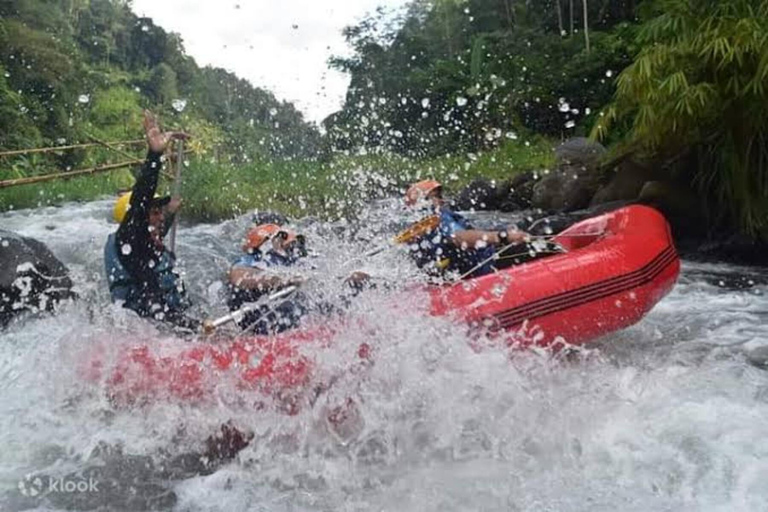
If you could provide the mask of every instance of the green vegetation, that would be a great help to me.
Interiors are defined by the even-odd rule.
[[[605,121],[595,126],[595,132],[601,136],[617,121],[621,132],[629,122],[630,128],[625,144],[648,155],[664,156],[681,162],[672,167],[673,171],[684,174],[709,200],[711,210],[720,222],[724,217],[752,236],[761,232],[768,240],[768,1],[732,0],[726,2],[675,0],[655,0],[644,3],[645,20],[637,37],[642,49],[634,62],[619,75],[616,101],[607,109]]]
[[[183,171],[184,217],[207,221],[231,217],[255,209],[280,211],[293,216],[316,215],[330,220],[352,214],[367,200],[403,189],[411,181],[429,176],[442,180],[450,189],[457,190],[477,176],[502,180],[520,171],[552,167],[552,143],[542,138],[533,138],[528,141],[510,141],[491,152],[468,156],[448,156],[422,161],[389,153],[347,156],[339,156],[331,162],[313,162],[305,160],[268,160],[243,164],[216,161],[211,157],[193,157]],[[119,171],[106,174],[0,190],[0,210],[16,209],[59,204],[64,201],[94,199],[114,196],[116,191],[128,189],[133,182],[129,171]],[[170,190],[169,179],[160,181],[166,192]]]
[[[478,176],[502,180],[521,170],[551,167],[554,143],[567,137],[592,134],[611,148],[611,157],[630,153],[651,167],[664,168],[673,182],[696,191],[708,202],[712,228],[735,228],[752,236],[768,236],[768,0],[413,0],[397,21],[381,10],[344,32],[354,55],[331,60],[330,66],[348,72],[352,80],[343,108],[323,121],[324,135],[304,121],[294,107],[222,70],[198,67],[184,52],[180,38],[133,14],[127,0],[8,0],[0,3],[0,150],[105,139],[120,140],[140,138],[140,113],[143,106],[157,110],[167,126],[182,127],[195,134],[195,151],[185,178],[186,211],[198,219],[220,218],[256,208],[332,217],[350,213],[362,199],[393,191],[416,177],[436,176],[456,188]],[[0,191],[0,209],[109,195],[131,183],[127,171],[63,182]],[[108,149],[0,160],[0,180],[121,160]]]
[[[200,143],[209,147],[219,143],[232,150],[219,156],[236,162],[264,158],[313,158],[317,153],[320,137],[318,130],[306,123],[293,105],[278,101],[273,95],[221,69],[201,68],[185,53],[180,38],[155,25],[151,19],[136,17],[127,0],[6,0],[0,3],[0,150],[60,145],[89,141],[90,135],[105,140],[134,139],[141,135],[141,108],[150,108],[158,112],[167,125],[191,130],[205,126]],[[95,162],[89,153],[73,151],[41,162],[32,173],[46,172],[54,168],[79,167]]]
[[[428,161],[411,159],[394,154],[376,154],[338,157],[330,163],[298,161],[273,161],[256,164],[222,165],[195,159],[185,172],[184,184],[185,215],[206,220],[230,217],[251,210],[277,210],[293,216],[315,215],[329,219],[335,219],[353,214],[365,201],[401,191],[414,180],[433,176],[445,183],[451,190],[457,190],[478,176],[501,180],[523,170],[548,168],[553,164],[552,143],[538,137],[532,142],[508,142],[492,152],[466,157],[455,156],[435,158]]]
[[[586,5],[591,26],[589,50],[580,28],[583,24],[581,1],[549,0],[413,0],[401,24],[392,27],[383,11],[344,32],[355,53],[351,58],[332,60],[331,65],[352,75],[344,109],[324,121],[331,145],[340,150],[359,147],[382,147],[409,156],[421,157],[491,149],[503,141],[506,134],[528,131],[557,138],[586,133],[603,106],[609,101],[614,91],[612,76],[631,63],[634,28],[634,2],[618,0],[593,1]]]

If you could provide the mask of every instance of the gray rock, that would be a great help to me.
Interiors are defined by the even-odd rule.
[[[565,165],[547,174],[533,187],[532,206],[547,211],[560,211],[567,212],[587,208],[599,187],[599,178],[593,170],[587,167],[569,165]]]
[[[502,202],[499,209],[505,212],[509,212],[523,210],[530,208],[532,204],[533,193],[534,187],[541,176],[540,171],[528,171],[515,175],[508,183],[509,192],[507,196]]]
[[[633,200],[638,198],[641,191],[646,182],[660,179],[662,172],[657,169],[648,167],[632,160],[628,160],[621,163],[611,177],[609,182],[600,188],[591,200],[591,206],[597,205],[614,201],[625,200]]]
[[[52,253],[44,244],[34,239],[23,237],[8,231],[0,230],[0,326],[4,326],[16,315],[23,312],[53,311],[58,303],[62,300],[74,297],[68,270]]]
[[[582,209],[588,207],[593,197],[600,187],[600,176],[597,169],[601,159],[606,152],[605,148],[600,144],[585,138],[573,138],[563,143],[555,149],[557,168],[544,176],[533,188],[532,206],[548,211],[558,211],[567,212]]]
[[[569,165],[580,167],[595,167],[606,152],[605,147],[601,144],[590,139],[582,137],[575,137],[564,142],[555,149],[556,162],[558,167]]]
[[[503,202],[507,197],[509,193],[509,185],[505,183],[498,183],[482,178],[474,180],[458,194],[454,201],[454,207],[458,210],[464,211],[473,210],[498,210]]]

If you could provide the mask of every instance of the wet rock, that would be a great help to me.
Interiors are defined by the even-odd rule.
[[[502,202],[499,209],[504,212],[510,212],[528,209],[532,206],[533,190],[541,175],[539,171],[528,171],[516,175],[508,183],[509,192],[506,197]]]
[[[474,180],[457,195],[453,202],[453,208],[462,211],[485,211],[496,210],[504,212],[514,212],[530,208],[533,195],[533,189],[540,176],[539,171],[528,171],[516,175],[509,180],[500,182],[479,178]]]
[[[454,207],[458,210],[466,211],[469,210],[498,210],[509,194],[509,185],[505,183],[497,183],[494,181],[480,178],[474,180],[458,194],[454,202]]]
[[[533,188],[532,206],[548,211],[558,211],[567,212],[587,208],[599,187],[601,178],[597,170],[600,159],[605,153],[605,148],[600,144],[585,138],[575,138],[567,141],[555,149],[557,168],[544,176]]]
[[[591,167],[595,167],[606,153],[606,149],[603,145],[588,138],[582,137],[574,137],[564,142],[555,148],[555,156],[558,167],[564,165],[569,165]]]
[[[73,298],[72,285],[68,270],[42,242],[0,229],[0,327],[5,325],[16,315],[23,312],[53,311],[61,300]]]
[[[768,370],[768,346],[761,346],[748,351],[747,350],[745,354],[749,363],[761,369]]]
[[[646,182],[660,179],[660,173],[657,169],[646,166],[632,160],[628,160],[621,163],[611,177],[608,183],[600,188],[592,198],[590,206],[594,206],[615,201],[628,200],[634,200],[638,198],[642,189]]]
[[[706,216],[704,206],[699,195],[688,187],[668,181],[647,181],[640,192],[638,199],[641,203],[652,206],[662,212],[670,224],[674,235],[676,239],[691,238],[703,239],[707,234],[707,230],[710,223]]]
[[[768,267],[768,242],[754,239],[739,233],[716,233],[705,239],[683,235],[676,241],[680,253],[689,259],[701,261],[718,261],[744,265],[752,265]]]

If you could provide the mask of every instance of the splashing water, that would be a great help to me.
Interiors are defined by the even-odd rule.
[[[57,494],[41,504],[18,491],[33,489],[29,474],[67,475],[92,466],[91,454],[101,445],[116,446],[143,464],[127,465],[125,457],[115,479],[140,497],[138,510],[157,502],[181,510],[253,510],[255,502],[265,510],[638,510],[760,510],[768,508],[768,374],[749,361],[755,350],[768,344],[767,274],[730,266],[685,263],[679,285],[640,324],[606,338],[569,358],[538,352],[509,353],[495,349],[473,350],[463,332],[445,319],[425,317],[420,304],[394,305],[385,289],[362,294],[351,310],[366,319],[367,331],[341,333],[330,349],[314,352],[320,366],[337,377],[334,386],[295,416],[238,407],[224,394],[218,402],[201,406],[166,401],[126,410],[112,408],[103,390],[78,377],[78,357],[105,343],[147,342],[182,350],[186,343],[109,304],[102,258],[103,243],[115,226],[109,222],[111,203],[94,203],[1,214],[3,227],[43,241],[69,266],[82,301],[64,306],[59,315],[25,319],[0,334],[0,427],[4,449],[0,455],[0,509],[93,509],[98,503],[125,510],[132,502],[116,486],[103,485],[100,497]],[[415,279],[410,263],[394,250],[373,258],[349,261],[392,233],[399,220],[384,202],[362,213],[366,230],[349,223],[298,222],[309,241],[317,290],[332,290],[351,270],[362,270],[395,282]],[[187,284],[200,313],[222,314],[221,279],[249,222],[248,216],[218,224],[181,228],[177,251]],[[138,477],[172,457],[199,450],[200,441],[229,419],[254,431],[255,439],[234,461],[209,474],[167,475],[153,482]],[[328,410],[352,397],[355,419],[347,433],[328,428]],[[375,364],[362,373],[353,371],[354,352],[363,340],[375,351]]]

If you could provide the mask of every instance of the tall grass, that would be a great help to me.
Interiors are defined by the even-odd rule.
[[[544,139],[532,139],[526,142],[511,141],[487,153],[454,155],[428,160],[413,160],[390,154],[340,155],[330,162],[300,161],[269,161],[235,165],[204,157],[190,159],[183,170],[182,189],[185,217],[197,220],[212,221],[231,217],[253,210],[273,210],[294,217],[313,215],[327,219],[352,216],[367,201],[403,192],[408,183],[429,177],[442,181],[449,190],[456,191],[474,179],[480,177],[499,180],[507,179],[522,171],[550,167],[553,163],[552,143]],[[121,190],[129,188],[133,181],[128,170],[105,174],[0,190],[0,210],[17,209],[59,204],[69,201],[113,197]],[[160,189],[167,193],[171,184],[163,178]]]

